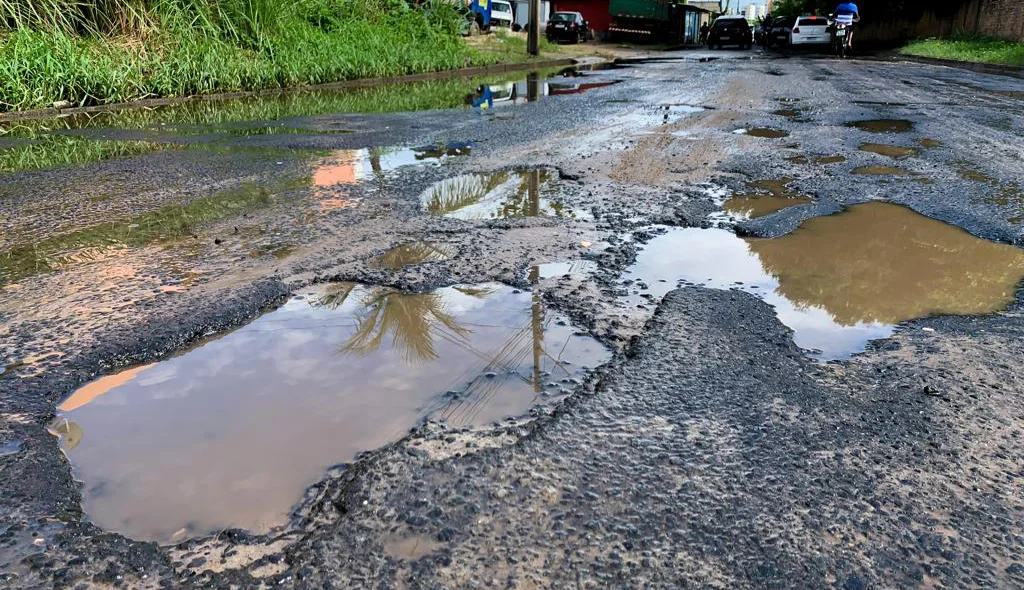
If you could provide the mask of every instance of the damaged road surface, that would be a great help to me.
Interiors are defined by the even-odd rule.
[[[2,124],[0,167],[0,588],[1024,588],[1024,222],[1024,104],[1018,80],[910,63],[784,57],[747,52],[667,53],[663,58],[491,78],[322,91]]]

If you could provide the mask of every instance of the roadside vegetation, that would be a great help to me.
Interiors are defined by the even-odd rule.
[[[1015,43],[998,39],[968,35],[963,35],[949,39],[928,39],[911,42],[901,50],[903,54],[917,56],[960,61],[1020,66],[1024,67],[1024,43]]]
[[[0,110],[9,111],[65,103],[78,106],[155,97],[171,97],[254,89],[279,88],[357,78],[427,72],[494,63],[502,59],[501,52],[474,50],[459,35],[464,18],[450,3],[433,0],[416,8],[401,0],[0,0]]]

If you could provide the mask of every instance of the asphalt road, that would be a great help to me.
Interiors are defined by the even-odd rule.
[[[677,53],[569,80],[570,93],[479,111],[463,108],[404,113],[287,115],[288,133],[241,132],[219,125],[182,130],[90,128],[73,134],[168,141],[185,146],[92,163],[7,174],[0,188],[1,249],[8,253],[0,304],[0,587],[564,588],[1018,588],[1023,586],[1024,319],[1017,267],[1024,241],[1024,89],[1019,80],[919,64],[721,51]],[[96,489],[78,480],[51,430],[59,402],[98,376],[177,355],[280,306],[293,291],[332,279],[420,291],[456,284],[498,282],[533,292],[615,353],[564,400],[490,427],[464,429],[431,418],[391,445],[346,458],[296,500],[289,520],[265,531],[225,530],[162,545],[137,541],[93,525],[81,503]],[[721,228],[717,239],[767,244],[816,235],[812,220],[877,200],[904,206],[921,215],[890,232],[898,261],[925,243],[935,258],[960,264],[950,280],[914,293],[913,312],[877,310],[876,301],[903,301],[885,255],[860,261],[882,272],[851,272],[851,283],[806,281],[864,312],[835,326],[895,324],[884,339],[859,344],[857,354],[828,360],[793,343],[805,332],[744,281],[702,283],[693,273],[643,274],[643,252],[677,228]],[[544,166],[547,196],[576,215],[464,219],[428,214],[422,200],[433,183],[466,174]],[[810,256],[772,275],[798,312],[824,295],[790,289],[794,276],[824,260],[857,260],[858,230],[839,225],[809,243]],[[394,270],[373,263],[383,251],[415,239],[442,244],[456,255]],[[359,148],[471,144],[471,152],[432,163],[394,163]],[[776,213],[749,219],[726,200],[744,194],[796,200]],[[594,262],[589,272],[529,280],[531,265],[574,260]],[[991,313],[947,314],[991,285],[995,296],[977,303]],[[960,229],[954,251],[926,217]],[[700,259],[689,254],[671,241],[662,259]],[[349,166],[352,157],[367,158],[365,178]]]

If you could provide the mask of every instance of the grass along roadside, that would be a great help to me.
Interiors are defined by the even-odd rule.
[[[1024,44],[1010,42],[998,39],[970,36],[961,36],[949,39],[928,39],[911,42],[900,51],[906,55],[969,62],[1017,66],[1024,67]]]
[[[62,103],[77,106],[123,102],[152,97],[174,97],[319,84],[366,77],[384,77],[449,70],[519,60],[516,40],[477,47],[466,42],[459,34],[462,16],[443,0],[433,0],[415,9],[404,0],[296,0],[284,3],[267,0],[46,0],[0,0],[0,111],[24,110]]]

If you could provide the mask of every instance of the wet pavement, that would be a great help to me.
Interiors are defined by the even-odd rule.
[[[476,587],[1013,588],[1023,586],[1021,474],[1024,240],[1023,104],[1017,80],[917,64],[726,51],[667,53],[663,59],[607,67],[280,95],[6,125],[0,153],[0,588]]]

